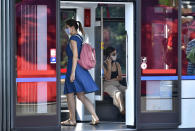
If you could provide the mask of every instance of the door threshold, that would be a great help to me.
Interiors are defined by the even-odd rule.
[[[76,123],[78,124],[74,127],[70,126],[63,126],[61,127],[61,131],[68,131],[66,130],[71,131],[128,131],[126,130],[131,131],[136,131],[136,129],[132,128],[127,128],[127,125],[126,127],[125,122],[113,122],[105,121],[101,121],[100,124],[99,124],[95,126],[89,124],[89,122],[87,123]]]

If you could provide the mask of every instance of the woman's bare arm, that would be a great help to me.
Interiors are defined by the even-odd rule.
[[[119,81],[122,80],[122,73],[120,64],[117,62],[116,65],[117,63],[118,74],[117,78],[114,78],[110,80],[115,80]]]
[[[107,64],[107,70],[104,66],[104,74],[105,80],[110,80],[111,78],[111,65]]]
[[[122,80],[122,72],[120,64],[117,62],[116,65],[117,63],[118,73],[118,77],[117,78],[119,81]]]
[[[77,42],[73,40],[71,40],[70,43],[72,48],[73,56],[72,69],[71,74],[75,74],[76,67],[77,65],[78,55],[77,46]]]

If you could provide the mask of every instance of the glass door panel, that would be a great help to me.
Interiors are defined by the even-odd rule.
[[[180,118],[180,96],[179,91],[180,87],[179,68],[179,54],[178,50],[180,46],[178,40],[179,35],[178,34],[178,0],[171,0],[167,1],[159,0],[142,0],[141,29],[141,66],[141,81],[140,104],[140,118],[141,128],[162,128],[175,127],[179,124]],[[164,127],[161,125],[167,125],[165,124],[169,125]]]
[[[185,1],[187,0],[182,0],[182,79],[185,80],[194,80],[195,78],[195,64],[191,62],[187,59],[187,55],[195,46],[195,1],[191,0]]]
[[[58,3],[54,0],[33,0],[35,1],[27,0],[17,0],[15,4],[16,46],[16,69],[15,106],[15,127],[41,126],[57,126],[58,122],[58,106],[57,71],[56,73],[57,66],[56,62],[57,56],[57,40],[56,33],[57,27],[56,18],[57,20],[56,3]]]

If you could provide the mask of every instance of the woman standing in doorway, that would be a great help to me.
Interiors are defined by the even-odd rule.
[[[77,60],[79,59],[82,46],[82,43],[83,39],[78,33],[78,29],[84,36],[84,32],[82,26],[80,22],[73,19],[69,19],[71,20],[66,21],[66,27],[65,31],[70,37],[67,47],[66,46],[66,51],[68,58],[67,70],[66,77],[65,85],[64,94],[66,94],[67,98],[69,113],[69,119],[60,123],[63,125],[68,126],[74,126],[76,125],[75,112],[75,100],[74,95],[76,94],[78,98],[85,106],[92,116],[92,120],[91,125],[95,125],[99,123],[99,119],[91,102],[85,95],[87,93],[96,92],[94,91],[100,90],[99,89],[88,71],[83,68],[78,64],[77,65]]]

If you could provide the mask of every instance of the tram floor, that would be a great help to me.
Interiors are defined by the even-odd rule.
[[[101,123],[100,121],[100,124],[94,126],[89,124],[90,123],[76,123],[78,124],[74,127],[70,126],[63,126],[61,127],[61,131],[136,131],[135,129],[127,128],[127,127],[124,122],[106,122],[102,121]]]
[[[141,130],[137,130],[133,128],[127,128],[127,127],[124,122],[113,122],[101,121],[100,124],[99,124],[95,126],[91,125],[88,123],[77,123],[77,125],[75,127],[71,126],[63,126],[61,127],[61,131],[194,131],[194,128],[185,128],[169,129],[156,129],[150,130],[152,129],[145,130],[147,129]]]

